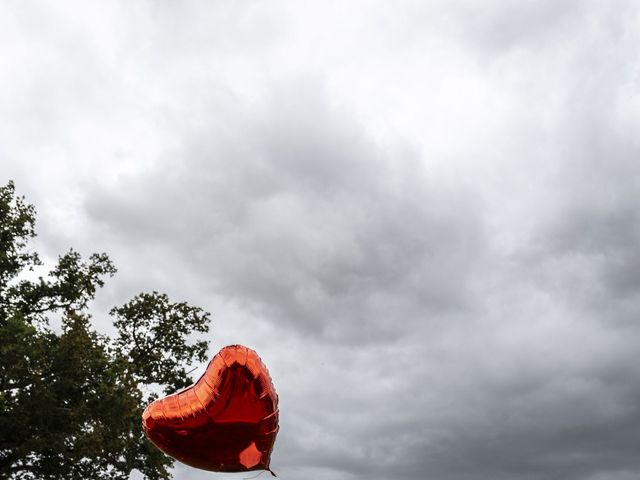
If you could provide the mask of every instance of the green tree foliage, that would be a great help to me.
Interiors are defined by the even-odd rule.
[[[105,278],[114,275],[116,269],[106,254],[93,254],[85,262],[80,254],[72,250],[61,256],[48,275],[32,280],[27,273],[43,266],[37,253],[29,249],[31,240],[35,235],[35,208],[16,195],[13,182],[0,187],[0,478],[16,480],[29,479],[127,479],[135,468],[147,479],[168,479],[171,460],[146,441],[141,426],[141,415],[145,405],[154,397],[152,385],[168,392],[192,383],[186,370],[189,364],[206,359],[207,342],[188,342],[191,334],[208,332],[209,313],[185,303],[172,303],[166,295],[155,292],[139,294],[129,302],[111,311],[118,334],[114,339],[100,335],[92,329],[88,307]],[[54,317],[62,321],[62,330],[54,331],[48,324]]]
[[[189,386],[192,382],[184,368],[194,357],[201,361],[205,360],[208,344],[204,340],[188,346],[185,342],[175,342],[174,338],[183,338],[192,331],[206,331],[208,322],[208,314],[197,308],[184,303],[171,303],[166,295],[154,292],[150,294],[141,293],[123,306],[112,309],[110,313],[116,317],[114,323],[120,334],[115,343],[116,352],[122,357],[130,359],[130,374],[139,382],[149,381],[166,386],[165,393]]]

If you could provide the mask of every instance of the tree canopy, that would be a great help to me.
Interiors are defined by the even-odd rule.
[[[209,332],[209,313],[183,302],[172,303],[167,295],[156,292],[138,294],[125,304],[110,310],[117,333],[113,338],[97,333],[91,325],[90,303],[105,280],[116,273],[116,269],[106,253],[94,253],[85,260],[74,249],[62,254],[47,274],[33,279],[29,271],[45,268],[37,253],[30,248],[35,234],[36,209],[16,194],[13,182],[0,187],[0,479],[128,479],[135,468],[147,479],[169,479],[172,461],[147,441],[141,428],[141,414],[146,404],[157,396],[153,392],[161,388],[168,393],[192,383],[187,371],[189,365],[206,360],[208,342],[190,342],[192,334]],[[52,328],[50,324],[56,318],[62,328]]]

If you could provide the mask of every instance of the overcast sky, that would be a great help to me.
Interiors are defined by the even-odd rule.
[[[212,311],[211,356],[226,344],[241,343],[256,349],[269,368],[280,397],[281,425],[271,464],[282,479],[351,480],[414,479],[443,480],[637,480],[640,475],[640,250],[640,4],[632,0],[230,1],[84,1],[0,3],[0,182],[12,179],[38,210],[38,247],[49,262],[72,246],[82,252],[107,251],[120,269],[93,304],[97,329],[110,332],[107,310],[141,291],[159,290]],[[177,465],[175,479],[239,479],[244,475],[212,474]]]

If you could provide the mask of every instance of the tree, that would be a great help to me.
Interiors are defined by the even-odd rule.
[[[28,272],[43,266],[36,252],[30,250],[30,241],[35,235],[35,208],[16,195],[13,181],[0,188],[0,479],[127,479],[135,468],[147,479],[168,479],[172,461],[147,441],[141,429],[141,416],[144,406],[157,396],[152,392],[156,386],[168,392],[192,383],[186,370],[189,364],[206,359],[207,342],[189,342],[193,333],[207,333],[209,326],[209,313],[185,303],[172,303],[166,295],[156,292],[139,294],[129,302],[111,311],[118,334],[114,339],[99,334],[91,327],[89,305],[106,277],[114,276],[116,269],[106,254],[92,254],[86,262],[77,251],[72,250],[60,256],[48,275],[29,280]],[[58,333],[49,326],[53,318],[61,319],[62,329]]]

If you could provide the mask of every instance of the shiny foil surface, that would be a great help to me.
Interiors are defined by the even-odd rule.
[[[206,470],[224,472],[238,472],[254,470],[269,470],[270,457],[278,429],[278,397],[267,369],[255,351],[240,345],[224,347],[211,361],[202,377],[194,384],[176,393],[155,401],[146,408],[143,414],[143,428],[150,441],[166,454],[190,466]]]

